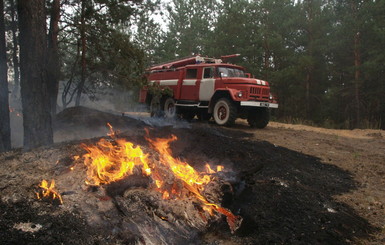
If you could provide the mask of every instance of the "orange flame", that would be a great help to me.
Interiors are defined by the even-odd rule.
[[[199,189],[201,185],[206,184],[212,179],[207,175],[202,175],[197,172],[194,168],[187,163],[173,157],[170,150],[169,145],[171,142],[176,140],[178,138],[173,135],[168,139],[159,139],[154,140],[147,138],[147,139],[154,147],[160,154],[161,161],[160,162],[167,167],[173,172],[174,176],[183,181],[189,185],[194,186]],[[162,180],[157,180],[160,181]]]
[[[107,125],[109,128],[110,132],[106,134],[112,138],[114,138],[116,135],[117,134],[114,130],[111,124],[109,123],[107,123]]]
[[[82,157],[86,158],[84,162],[87,167],[87,174],[88,178],[86,184],[95,185],[107,184],[122,179],[128,175],[133,174],[135,167],[141,167],[143,174],[148,175],[152,172],[149,167],[147,157],[143,152],[139,146],[134,147],[133,143],[120,139],[116,139],[112,142],[105,139],[102,139],[94,145],[89,146],[82,144],[83,148],[89,152]]]
[[[46,198],[47,199],[58,200],[60,204],[63,204],[63,201],[61,196],[55,189],[55,182],[56,181],[52,180],[50,185],[47,184],[49,183],[45,180],[42,180],[41,184],[38,186],[42,189],[40,192],[36,192],[37,198],[40,199]]]
[[[219,165],[217,166],[217,170],[215,171],[211,168],[209,164],[206,163],[205,165],[205,169],[207,173],[211,174],[215,174],[215,173],[223,171],[224,167],[225,166]]]
[[[176,178],[182,181],[185,188],[195,195],[195,197],[201,201],[203,205],[203,209],[213,216],[215,210],[216,211],[225,215],[228,223],[232,232],[234,232],[239,226],[242,220],[242,218],[233,214],[228,210],[208,201],[201,193],[203,189],[204,185],[211,181],[211,179],[209,175],[199,173],[192,167],[188,163],[184,162],[179,159],[173,157],[171,153],[170,147],[170,143],[177,140],[177,136],[173,135],[167,139],[157,139],[153,140],[147,137],[147,139],[154,147],[160,154],[160,162],[171,170]],[[206,171],[210,174],[215,173],[207,163],[206,166]],[[162,181],[157,179],[156,182],[161,183]],[[222,170],[224,166],[220,166],[219,169]],[[169,193],[167,192],[166,196],[169,197]]]

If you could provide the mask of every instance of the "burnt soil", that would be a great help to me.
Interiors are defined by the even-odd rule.
[[[242,119],[232,128],[219,127],[211,122],[183,122],[159,123],[147,118],[140,120],[125,116],[115,115],[82,107],[66,109],[58,115],[55,122],[55,145],[27,152],[17,149],[0,155],[0,244],[141,244],[141,238],[133,234],[122,235],[116,222],[112,220],[105,226],[95,225],[89,217],[75,208],[86,203],[76,203],[70,192],[62,193],[64,204],[59,205],[37,200],[33,191],[42,179],[57,179],[57,189],[61,192],[72,161],[72,156],[84,153],[79,144],[96,142],[99,138],[91,138],[107,134],[106,122],[111,123],[121,136],[138,145],[147,147],[145,128],[149,129],[151,137],[167,137],[174,133],[179,140],[171,144],[173,154],[199,169],[207,162],[214,165],[224,165],[232,174],[233,194],[223,200],[222,205],[243,218],[242,226],[232,235],[224,219],[214,222],[205,230],[182,244],[385,244],[385,140],[383,131],[352,131],[348,132],[319,130],[309,127],[290,127],[284,124],[272,123],[263,130],[251,130]],[[96,206],[95,202],[103,202],[109,196],[102,196],[89,201]]]

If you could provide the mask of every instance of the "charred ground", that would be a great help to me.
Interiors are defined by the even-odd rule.
[[[48,148],[40,148],[30,152],[24,152],[17,150],[0,155],[1,165],[0,187],[1,191],[0,244],[133,244],[142,240],[135,233],[122,235],[121,224],[116,220],[104,219],[105,225],[96,225],[74,208],[70,209],[35,200],[34,189],[41,179],[64,178],[72,161],[69,157],[83,153],[78,144],[85,142],[94,142],[98,139],[79,140],[94,133],[103,135],[108,131],[104,126],[108,122],[121,131],[121,136],[139,145],[147,145],[145,128],[149,128],[151,137],[165,137],[175,134],[179,140],[172,144],[173,155],[185,160],[197,169],[202,168],[204,163],[220,164],[233,171],[227,178],[234,189],[226,192],[221,204],[244,218],[242,226],[235,234],[231,234],[224,219],[213,223],[204,231],[189,239],[186,243],[195,244],[380,244],[385,242],[384,227],[384,186],[382,178],[385,170],[383,148],[385,144],[381,133],[362,138],[343,137],[333,134],[283,128],[274,125],[262,130],[251,130],[239,122],[237,127],[231,129],[218,127],[209,123],[182,124],[183,128],[175,127],[175,122],[161,127],[149,126],[141,121],[80,107],[67,109],[57,116],[55,136],[56,141],[67,141]],[[97,202],[104,202],[107,195],[90,200],[90,206],[98,206]],[[70,192],[63,196],[64,202],[72,197]],[[90,208],[90,212],[100,212],[100,208]],[[26,226],[30,224],[35,227],[20,228],[20,224]],[[85,205],[72,200],[73,205]],[[42,228],[36,229],[36,224],[40,224]],[[114,217],[125,216],[121,213]],[[160,124],[152,121],[152,125]]]

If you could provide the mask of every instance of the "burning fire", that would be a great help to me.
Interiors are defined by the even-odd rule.
[[[39,200],[42,199],[47,199],[60,202],[59,203],[59,204],[63,204],[63,201],[61,196],[55,189],[55,182],[53,179],[49,185],[48,182],[49,181],[43,180],[42,181],[39,186],[42,189],[38,192],[36,192],[37,197]]]
[[[147,155],[143,153],[143,152],[139,146],[134,147],[133,143],[125,141],[124,139],[116,139],[113,141],[109,141],[105,139],[101,139],[97,144],[88,146],[84,144],[81,146],[89,152],[83,156],[85,160],[84,162],[87,167],[87,178],[86,183],[90,185],[97,185],[106,184],[123,179],[125,177],[134,173],[137,168],[141,168],[143,174],[148,175],[152,172],[148,165]]]
[[[147,175],[152,174],[148,164],[147,155],[143,153],[142,149],[138,146],[134,147],[134,144],[123,139],[118,139],[114,130],[110,123],[106,123],[110,130],[108,134],[112,140],[102,139],[94,145],[88,146],[84,144],[82,146],[88,153],[84,155],[84,162],[87,167],[87,177],[86,184],[98,186],[102,184],[106,184],[120,180],[131,174],[137,173],[137,168],[141,169],[142,174]],[[78,156],[73,157],[78,159]]]
[[[216,171],[212,170],[209,164],[206,164],[205,166],[206,172],[210,174],[214,174],[214,173],[223,171],[224,167],[225,166],[219,165],[218,164],[217,169]]]
[[[153,181],[155,189],[161,193],[163,199],[167,199],[180,198],[192,194],[201,202],[201,208],[212,216],[216,212],[226,215],[231,231],[233,232],[238,228],[241,222],[241,217],[234,215],[228,210],[208,201],[202,194],[205,187],[212,179],[212,174],[223,170],[223,166],[217,166],[217,171],[215,171],[206,163],[206,171],[201,173],[197,171],[186,162],[172,156],[170,147],[170,143],[178,139],[173,135],[169,138],[162,139],[158,138],[154,139],[146,138],[151,145],[159,154],[159,161],[154,161],[149,163],[148,155],[144,153],[139,146],[134,147],[134,144],[118,137],[109,124],[110,130],[110,140],[102,139],[94,145],[87,145],[83,144],[82,146],[88,153],[84,155],[84,162],[87,167],[87,178],[86,183],[90,185],[99,185],[106,184],[123,179],[128,175],[139,174],[150,176]],[[173,179],[171,184],[169,179]]]
[[[184,187],[188,190],[195,195],[196,198],[202,202],[203,206],[202,208],[206,211],[211,215],[213,215],[215,211],[225,215],[228,223],[232,232],[234,232],[239,226],[241,221],[241,217],[236,216],[226,209],[221,207],[217,204],[211,203],[201,194],[204,189],[204,186],[212,180],[209,174],[217,173],[213,170],[212,170],[208,164],[205,165],[207,173],[199,173],[192,167],[188,163],[184,162],[179,159],[173,157],[170,148],[170,143],[178,139],[173,134],[170,138],[166,139],[157,139],[153,140],[149,138],[146,139],[151,143],[155,150],[159,152],[160,156],[160,162],[167,167],[172,171],[176,179],[182,181]],[[159,175],[154,176],[158,184],[157,183],[158,188],[162,189],[163,180],[159,179],[156,179]],[[223,170],[223,166],[218,166],[217,169],[221,171]],[[180,194],[181,192],[176,192],[173,188],[171,193]],[[163,194],[163,198],[167,192],[166,197],[170,196],[166,190]]]

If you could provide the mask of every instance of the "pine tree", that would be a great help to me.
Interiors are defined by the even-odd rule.
[[[66,24],[64,29],[61,33],[62,43],[63,54],[64,76],[68,80],[64,87],[62,97],[63,107],[66,107],[74,98],[76,106],[80,104],[82,94],[88,94],[90,98],[93,92],[98,88],[105,87],[111,87],[117,84],[126,88],[136,86],[142,83],[143,79],[142,73],[144,69],[144,54],[133,42],[131,38],[131,19],[140,15],[144,10],[145,5],[138,1],[134,3],[129,3],[126,1],[87,1],[84,0],[80,1],[71,1],[70,5],[74,11],[65,15],[63,20]]]
[[[6,151],[11,149],[10,126],[9,103],[8,89],[7,70],[6,47],[5,34],[4,11],[4,1],[2,0],[0,2],[0,152]]]
[[[58,42],[59,29],[60,11],[60,0],[53,0],[51,8],[50,20],[50,24],[48,36],[48,56],[47,71],[48,87],[50,99],[51,107],[51,115],[55,116],[56,112],[58,92],[59,88],[60,70],[59,51]]]
[[[19,28],[20,32],[20,58],[21,80],[21,94],[23,110],[24,142],[25,150],[44,145],[48,145],[53,143],[53,135],[50,109],[51,111],[48,89],[46,70],[47,44],[45,7],[45,2],[38,0],[19,0],[18,3]]]

